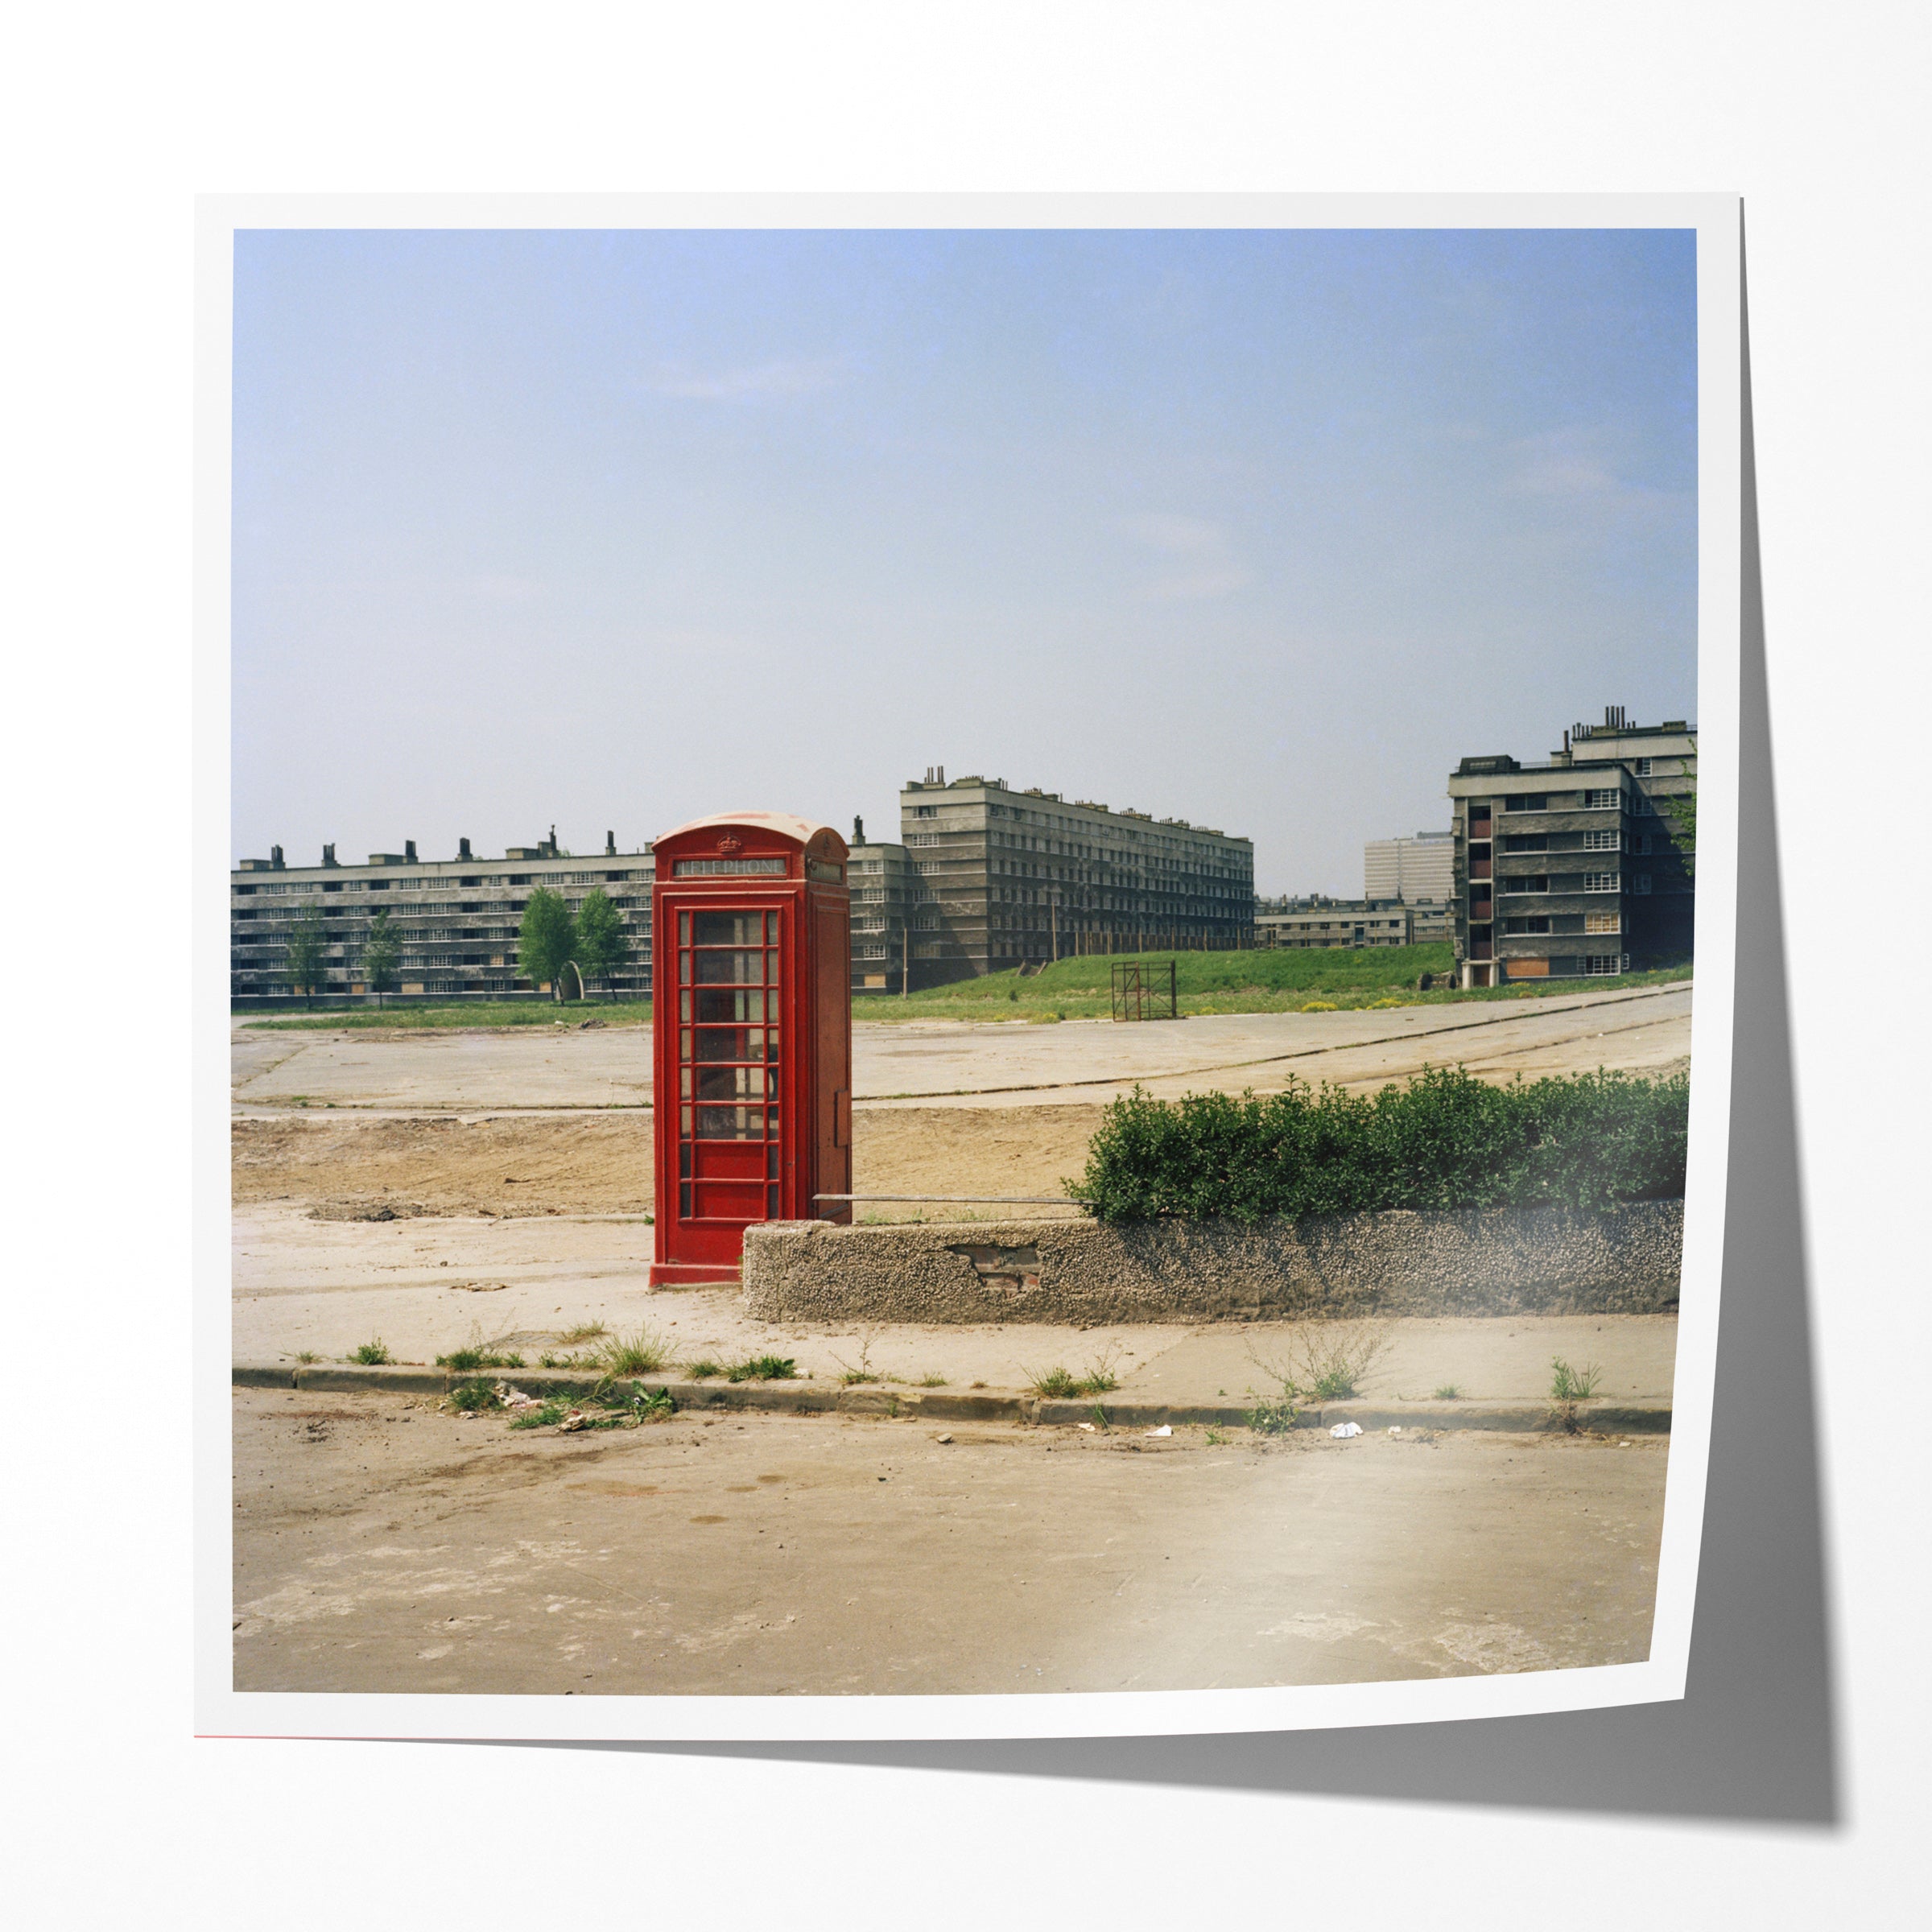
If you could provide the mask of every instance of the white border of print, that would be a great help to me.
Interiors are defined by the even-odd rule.
[[[196,1729],[203,1735],[701,1740],[999,1738],[1186,1734],[1446,1721],[1667,1701],[1684,1695],[1703,1516],[1723,1257],[1735,964],[1740,600],[1740,201],[1732,195],[1317,196],[1311,195],[279,196],[204,197],[198,209],[195,543],[194,1200],[196,1522]],[[249,228],[612,228],[964,227],[1695,228],[1698,271],[1699,842],[1689,1169],[1673,1422],[1651,1653],[1644,1663],[1514,1674],[1340,1685],[1186,1691],[849,1697],[597,1696],[236,1692],[231,1686],[232,1509],[226,960],[229,720],[229,446],[233,235]]]

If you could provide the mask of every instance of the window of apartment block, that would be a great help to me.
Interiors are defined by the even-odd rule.
[[[1548,834],[1510,835],[1505,837],[1504,844],[1505,852],[1545,852],[1549,849]]]
[[[1583,795],[1583,809],[1607,809],[1620,807],[1621,801],[1621,791],[1613,788],[1587,789]]]
[[[1620,931],[1620,914],[1616,912],[1589,912],[1585,915],[1584,931],[1590,934],[1614,934]]]
[[[1615,873],[1587,873],[1583,875],[1583,890],[1587,893],[1617,892],[1621,890],[1620,874]]]
[[[1546,915],[1506,919],[1503,923],[1503,930],[1506,935],[1548,935],[1551,929],[1550,918]]]
[[[1534,875],[1505,879],[1501,881],[1501,890],[1507,895],[1530,893],[1546,893],[1550,890],[1547,875]]]
[[[1652,775],[1653,762],[1649,758],[1640,758],[1635,761],[1635,774],[1640,778],[1648,778]]]
[[[1637,874],[1633,880],[1633,891],[1639,895],[1649,894],[1652,890],[1652,875]]]
[[[1548,809],[1548,799],[1546,795],[1527,795],[1509,798],[1505,801],[1505,809],[1510,811],[1542,811]]]
[[[1617,850],[1620,848],[1621,836],[1620,832],[1613,830],[1591,830],[1584,834],[1584,848],[1590,850]]]
[[[1617,975],[1628,968],[1628,955],[1613,954],[1606,956],[1586,956],[1583,963],[1583,972],[1587,976],[1607,976]]]

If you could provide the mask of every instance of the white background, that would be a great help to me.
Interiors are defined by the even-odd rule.
[[[1856,5],[1781,15],[1746,6],[956,6],[213,8],[44,10],[10,35],[0,110],[8,218],[6,538],[9,1130],[7,1480],[14,1894],[84,1925],[140,1915],[201,1923],[399,1924],[424,1915],[962,1921],[1081,1914],[1154,1926],[1226,1917],[1499,1927],[1629,1914],[1654,1925],[1907,1924],[1926,1804],[1926,1430],[1915,1415],[1932,1354],[1925,1257],[1904,1220],[1923,1187],[1926,919],[1916,886],[1926,631],[1924,10]],[[166,869],[188,847],[192,195],[208,191],[880,189],[1738,190],[1744,194],[1766,616],[1843,1773],[1840,1823],[1798,1827],[1493,1807],[1451,1788],[1439,1806],[1125,1781],[600,1751],[192,1740],[189,1732],[186,1038],[131,1030],[134,1015],[188,1009],[186,912]]]

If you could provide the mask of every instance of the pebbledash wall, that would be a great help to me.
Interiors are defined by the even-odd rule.
[[[385,998],[397,1001],[506,997],[540,990],[517,972],[518,931],[531,890],[541,886],[563,895],[574,913],[587,891],[601,888],[617,908],[631,953],[624,967],[590,989],[600,997],[648,997],[651,984],[650,903],[654,869],[650,849],[620,854],[610,834],[603,854],[579,857],[559,851],[553,836],[535,846],[510,848],[502,860],[473,857],[465,838],[452,861],[421,861],[411,840],[402,853],[370,853],[366,865],[339,865],[329,845],[317,867],[288,867],[278,845],[268,859],[243,860],[230,875],[231,1005],[252,1009],[303,1005],[283,976],[289,937],[296,917],[313,906],[322,913],[326,948],[324,1003],[362,1000],[369,990],[360,964],[374,915],[386,906],[400,947],[395,987]]]
[[[1283,1319],[1664,1312],[1678,1304],[1683,1207],[1679,1199],[1629,1203],[1595,1213],[1550,1208],[1387,1212],[1286,1222],[1172,1221],[1119,1226],[1071,1220],[847,1228],[807,1222],[773,1222],[746,1230],[742,1273],[748,1311],[765,1319],[1098,1324]]]

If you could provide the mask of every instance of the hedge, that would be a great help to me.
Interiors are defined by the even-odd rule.
[[[1370,1097],[1293,1081],[1285,1092],[1261,1096],[1206,1093],[1165,1103],[1136,1090],[1107,1107],[1083,1177],[1066,1185],[1103,1220],[1125,1223],[1172,1216],[1255,1220],[1386,1210],[1558,1205],[1590,1211],[1623,1201],[1682,1196],[1685,1183],[1688,1075],[1649,1079],[1611,1071],[1491,1086],[1458,1068],[1426,1070],[1404,1087],[1390,1086]]]

